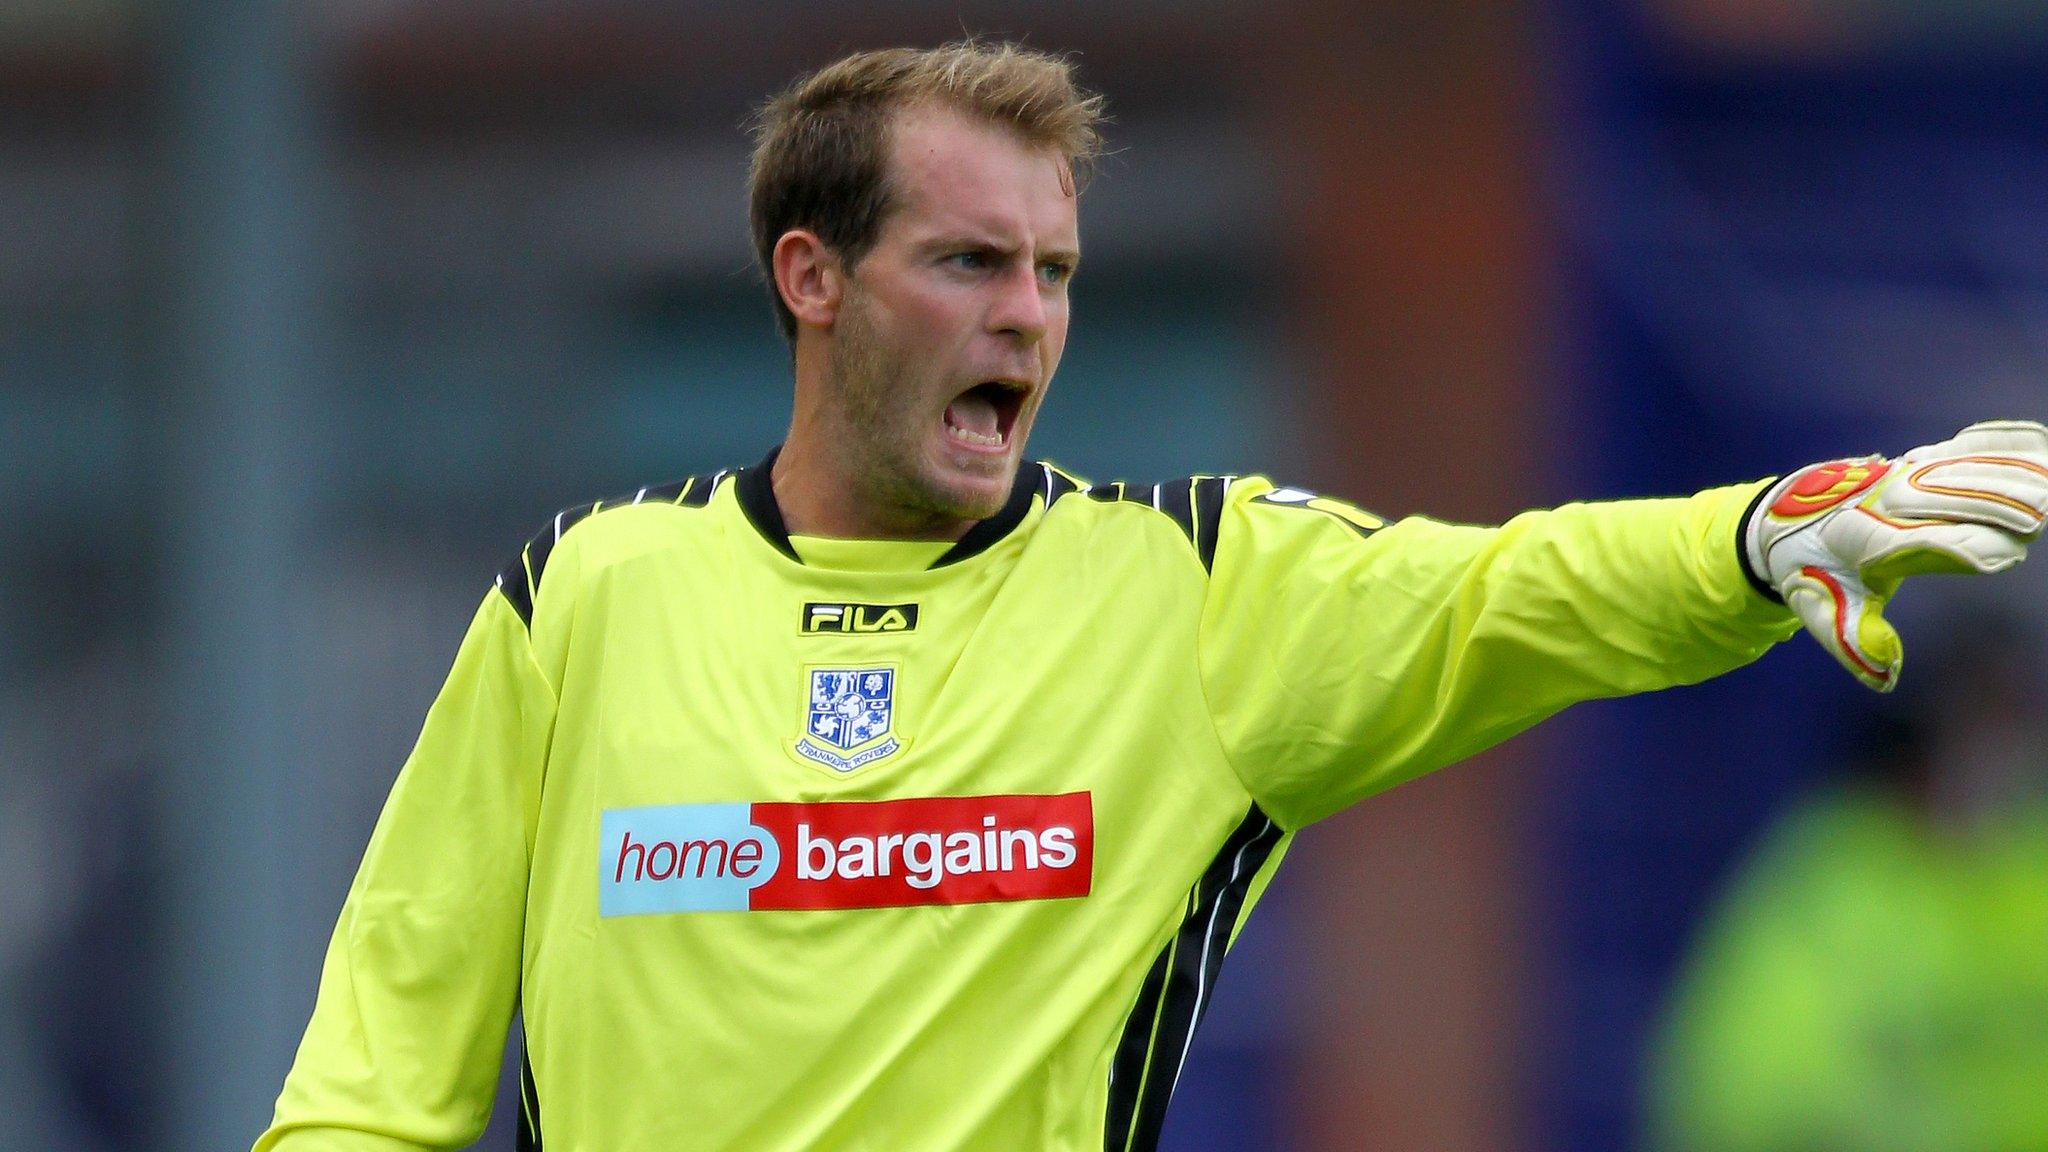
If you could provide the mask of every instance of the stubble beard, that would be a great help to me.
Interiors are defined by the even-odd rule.
[[[920,387],[902,360],[879,338],[862,294],[856,289],[846,293],[836,323],[832,367],[845,420],[843,452],[860,499],[909,528],[985,519],[999,512],[1004,501],[957,489],[929,473],[923,452],[928,429],[919,405]]]

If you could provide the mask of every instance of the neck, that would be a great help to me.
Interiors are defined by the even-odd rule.
[[[876,482],[879,473],[835,451],[832,438],[799,416],[776,459],[769,479],[789,534],[854,539],[957,540],[976,523],[906,505],[899,494]]]

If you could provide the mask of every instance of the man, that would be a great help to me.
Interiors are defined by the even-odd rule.
[[[794,359],[795,407],[786,443],[762,463],[565,511],[540,532],[485,599],[377,827],[335,932],[309,1032],[259,1149],[460,1147],[484,1126],[500,1043],[516,1008],[525,1023],[527,1144],[583,1149],[1149,1150],[1230,942],[1299,828],[1358,799],[1486,746],[1575,700],[1697,680],[1745,663],[1798,626],[1782,595],[1875,685],[1897,674],[1897,644],[1877,609],[1906,570],[2015,563],[2048,508],[2048,429],[2002,423],[1897,462],[1861,460],[1691,497],[1529,513],[1498,529],[1381,521],[1346,503],[1249,477],[1090,487],[1021,453],[1066,339],[1080,178],[1097,149],[1098,99],[1075,90],[1064,62],[1014,47],[971,44],[855,55],[804,79],[763,110],[751,182],[754,237]]]

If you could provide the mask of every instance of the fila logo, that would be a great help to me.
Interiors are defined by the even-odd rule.
[[[689,804],[604,810],[601,818],[598,874],[602,917],[676,912],[848,909],[1041,900],[1088,896],[1092,885],[1094,837],[1091,792],[926,798],[861,802]]]
[[[806,635],[827,634],[871,634],[915,631],[919,617],[919,605],[914,603],[889,605],[833,602],[806,602],[803,607],[801,632]]]

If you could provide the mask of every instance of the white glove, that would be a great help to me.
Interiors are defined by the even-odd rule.
[[[1935,572],[1998,572],[2019,563],[2048,520],[2048,427],[2027,420],[1975,423],[1947,441],[1912,450],[1893,460],[1873,456],[1814,465],[1786,477],[1764,493],[1748,516],[1743,529],[1744,554],[1753,580],[1784,599],[1812,635],[1865,684],[1883,693],[1894,688],[1904,658],[1900,638],[1881,613],[1903,576]]]

